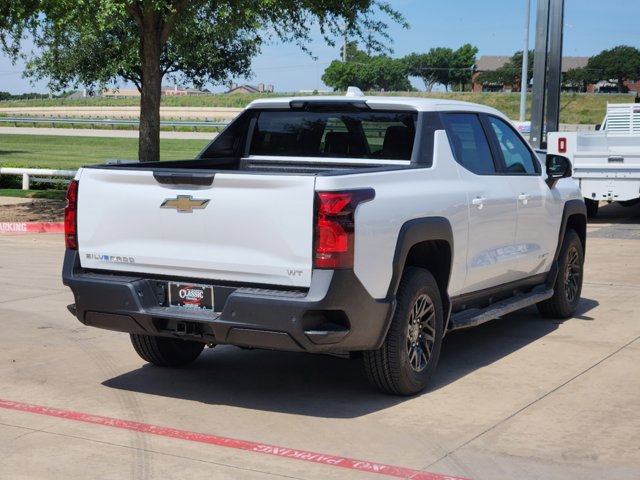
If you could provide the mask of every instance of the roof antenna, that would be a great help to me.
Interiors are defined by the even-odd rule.
[[[357,87],[353,86],[349,86],[346,93],[346,97],[363,97],[365,96],[363,92]]]

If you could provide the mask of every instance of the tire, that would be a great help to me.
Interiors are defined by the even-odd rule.
[[[157,366],[166,367],[178,367],[187,365],[195,361],[205,347],[205,343],[174,338],[160,337],[141,334],[130,334],[131,341],[136,352],[144,360]]]
[[[597,215],[599,207],[599,201],[587,198],[584,199],[585,203],[587,212],[587,217],[590,218],[595,218]]]
[[[364,365],[369,380],[382,392],[400,395],[415,395],[426,388],[437,366],[441,348],[444,324],[441,294],[434,278],[427,270],[411,267],[405,271],[399,286],[397,297],[397,306],[386,337],[380,349],[363,352]]]
[[[558,258],[558,265],[559,269],[557,278],[554,285],[554,293],[552,297],[544,301],[537,304],[537,308],[543,316],[551,318],[567,318],[573,315],[580,300],[583,278],[584,252],[581,240],[576,232],[571,229],[567,229]]]

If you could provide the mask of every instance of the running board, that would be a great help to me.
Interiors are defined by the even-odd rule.
[[[495,303],[483,309],[470,309],[452,314],[449,325],[449,330],[455,330],[477,326],[483,323],[548,299],[553,296],[553,288],[541,291],[536,291],[526,294],[522,294]]]

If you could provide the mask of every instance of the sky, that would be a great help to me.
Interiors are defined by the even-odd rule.
[[[510,55],[523,49],[526,6],[528,0],[387,0],[390,5],[404,16],[410,25],[409,30],[391,22],[388,32],[392,39],[393,57],[401,57],[412,52],[423,53],[434,47],[447,47],[456,49],[467,42],[479,48],[478,57],[485,55]],[[640,35],[637,13],[632,7],[600,0],[565,0],[563,55],[588,57],[618,45],[627,45],[640,48]],[[252,61],[254,76],[249,79],[232,79],[238,83],[274,85],[275,92],[294,92],[302,90],[330,90],[321,80],[322,74],[331,61],[340,57],[340,46],[329,47],[319,35],[313,34],[310,48],[316,60],[294,45],[275,42],[264,46],[261,54]],[[28,92],[46,92],[46,85],[42,82],[31,85],[29,80],[22,78],[23,64],[12,65],[10,60],[0,52],[0,91],[8,91],[14,94]],[[531,0],[529,49],[533,49],[535,38],[535,15],[537,0]],[[207,86],[213,91],[225,91],[223,86]],[[415,87],[424,89],[419,80],[411,79]],[[121,88],[128,86],[121,83]]]

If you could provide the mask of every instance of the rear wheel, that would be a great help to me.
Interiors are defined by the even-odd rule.
[[[440,291],[434,278],[427,270],[411,267],[404,274],[399,287],[397,297],[397,307],[384,343],[380,349],[364,352],[363,358],[367,374],[371,382],[383,392],[401,395],[412,395],[420,392],[427,386],[436,368],[440,352],[443,333],[443,311]]]
[[[579,302],[580,298],[583,279],[583,273],[584,253],[582,243],[577,233],[571,229],[567,229],[564,240],[559,254],[558,261],[559,272],[554,287],[554,295],[549,299],[537,304],[538,309],[541,314],[547,317],[556,318],[566,318],[571,316],[575,311]]]
[[[142,359],[155,365],[165,367],[177,367],[189,364],[196,360],[204,348],[204,343],[174,338],[162,337],[139,334],[130,334],[131,341],[135,350]]]

